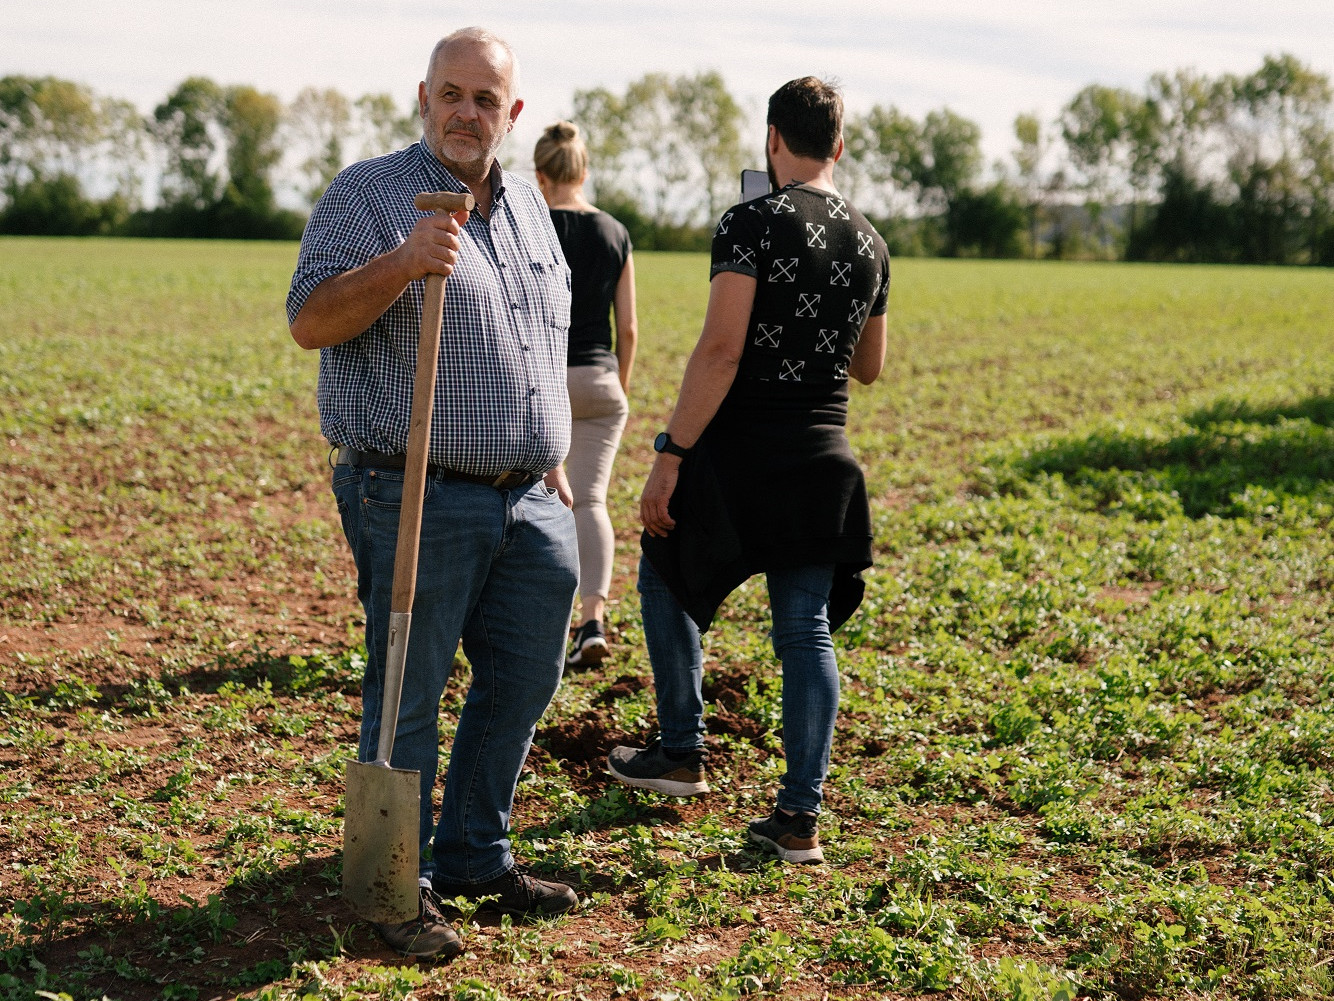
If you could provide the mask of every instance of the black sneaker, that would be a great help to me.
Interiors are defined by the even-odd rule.
[[[384,942],[402,955],[423,959],[447,959],[463,951],[463,944],[457,933],[440,912],[432,890],[423,886],[420,890],[419,914],[416,918],[400,924],[372,923],[373,928]]]
[[[800,813],[789,816],[776,807],[769,817],[752,821],[747,828],[751,840],[776,853],[784,861],[796,863],[816,863],[824,861],[818,837],[818,821],[816,815]]]
[[[669,757],[662,747],[660,738],[654,738],[645,749],[640,749],[622,745],[614,748],[608,756],[608,769],[615,778],[630,786],[652,790],[671,796],[686,797],[707,794],[710,790],[705,778],[704,766],[707,759],[707,750],[703,748],[694,749],[683,758]]]
[[[577,906],[579,901],[573,889],[562,883],[539,879],[529,874],[523,867],[515,865],[504,874],[486,882],[473,884],[452,883],[437,876],[433,878],[433,890],[446,900],[459,897],[474,901],[486,897],[496,898],[484,902],[481,907],[520,917],[545,917],[563,913]]]
[[[598,665],[608,655],[609,647],[601,624],[598,620],[590,619],[575,630],[570,651],[566,661],[566,667],[586,667]]]

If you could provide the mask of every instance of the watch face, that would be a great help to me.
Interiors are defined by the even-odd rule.
[[[654,441],[654,448],[655,452],[668,454],[684,459],[687,455],[689,450],[673,442],[668,432],[665,431],[658,434]]]

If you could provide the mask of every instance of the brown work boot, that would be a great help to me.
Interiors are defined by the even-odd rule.
[[[529,874],[524,867],[516,865],[500,876],[486,882],[472,884],[454,883],[437,876],[433,878],[433,890],[446,900],[459,897],[475,901],[484,898],[493,898],[482,903],[481,907],[520,917],[548,917],[563,913],[577,906],[579,901],[573,889],[562,883],[539,879]]]
[[[375,930],[384,942],[401,954],[415,958],[445,960],[462,952],[463,944],[457,933],[440,912],[433,891],[426,887],[420,887],[418,916],[400,924],[371,923]]]

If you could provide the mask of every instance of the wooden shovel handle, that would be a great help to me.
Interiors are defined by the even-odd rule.
[[[415,595],[422,511],[438,360],[444,292],[444,276],[437,274],[426,275],[406,457],[404,481],[395,561],[391,606],[393,612],[410,613]],[[415,195],[414,204],[423,211],[452,212],[472,209],[475,201],[470,193],[439,191]]]

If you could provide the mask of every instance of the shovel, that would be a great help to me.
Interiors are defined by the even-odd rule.
[[[350,762],[347,766],[343,858],[343,895],[353,909],[365,921],[396,924],[416,918],[419,908],[419,866],[420,772],[391,767],[417,572],[422,510],[442,319],[444,276],[430,273],[426,278],[394,570],[379,740],[376,759],[371,762]],[[413,202],[421,211],[453,212],[473,209],[474,199],[467,193],[431,192],[417,195]]]

